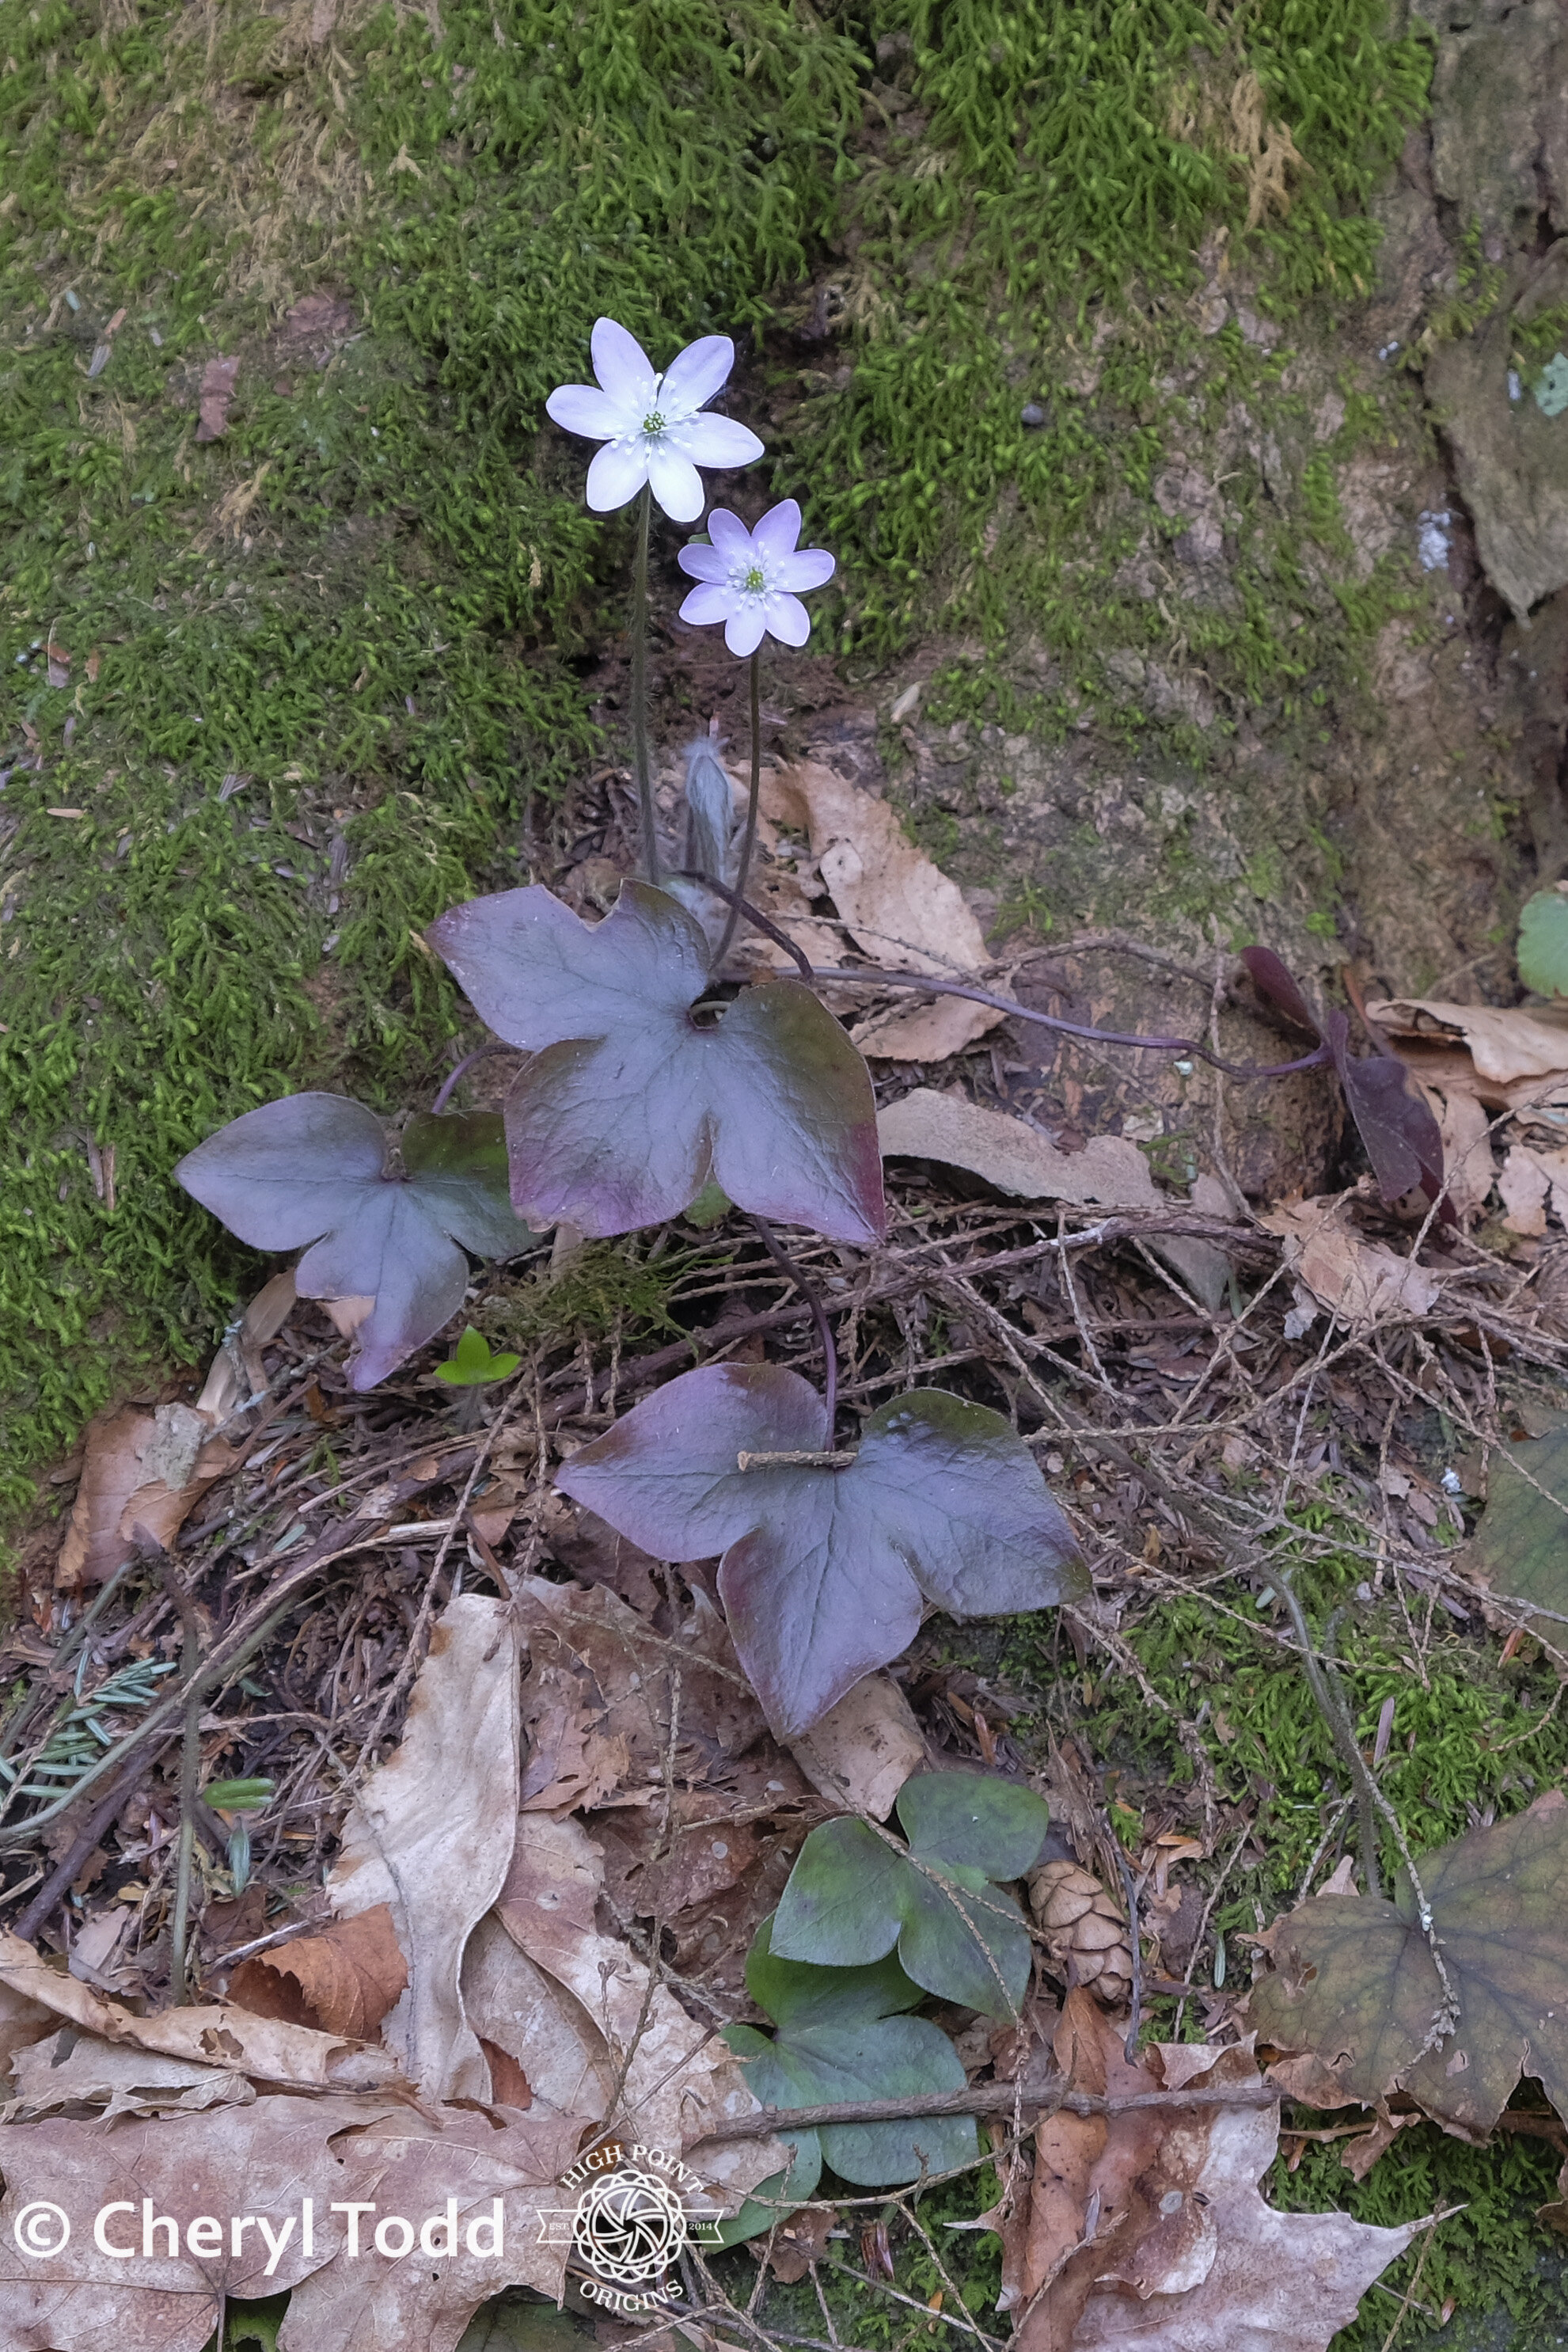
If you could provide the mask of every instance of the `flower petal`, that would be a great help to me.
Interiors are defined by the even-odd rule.
[[[638,422],[649,410],[656,380],[655,372],[640,344],[624,328],[607,317],[601,317],[593,327],[591,347],[595,377],[606,394],[621,406],[636,412]]]
[[[764,454],[764,444],[750,429],[732,419],[706,412],[685,418],[672,428],[669,440],[698,465],[717,468],[737,467],[750,463]]]
[[[762,601],[747,601],[741,609],[733,613],[726,626],[726,644],[729,651],[739,658],[750,656],[760,643],[767,625]]]
[[[739,518],[728,509],[715,508],[708,516],[709,535],[714,544],[730,564],[749,561],[753,553],[751,535]]]
[[[810,630],[810,618],[804,604],[795,595],[773,593],[766,599],[766,628],[779,640],[792,646],[802,646],[808,640]]]
[[[729,375],[735,358],[735,344],[727,336],[711,336],[700,339],[682,351],[671,364],[660,383],[660,400],[664,415],[673,421],[688,416],[697,410],[720,389]]]
[[[641,421],[610,395],[594,386],[563,385],[552,392],[546,404],[547,414],[560,428],[591,439],[604,440],[618,436]]]
[[[834,575],[836,568],[835,558],[827,550],[805,549],[774,559],[770,566],[771,578],[779,589],[800,592],[820,587]]]
[[[597,451],[590,466],[586,484],[586,498],[589,508],[595,512],[611,512],[629,503],[648,479],[647,445],[640,438],[607,442]]]
[[[778,559],[790,555],[796,550],[801,521],[801,512],[798,502],[789,498],[766,512],[755,528],[753,535],[756,545],[776,563]]]
[[[728,560],[716,547],[692,543],[680,551],[677,559],[680,567],[690,578],[707,583],[721,583],[727,580],[731,567]]]
[[[718,585],[706,583],[691,590],[679,608],[679,618],[697,625],[710,625],[727,619],[732,609],[733,598]]]
[[[648,445],[647,475],[654,498],[665,515],[678,522],[695,522],[702,513],[706,499],[700,477],[691,461],[665,444],[654,443]]]

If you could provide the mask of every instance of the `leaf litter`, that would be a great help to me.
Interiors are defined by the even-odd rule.
[[[921,2231],[918,2166],[998,2164],[1013,2326],[1037,2344],[1320,2347],[1410,2235],[1275,2210],[1258,2194],[1289,2090],[1257,2074],[1218,1976],[1211,1898],[1249,1815],[1206,1780],[1124,1801],[1113,1777],[1033,1752],[1004,1688],[956,1668],[929,1632],[804,1730],[778,1710],[779,1738],[748,1686],[711,1554],[674,1568],[569,1493],[617,1412],[709,1360],[798,1375],[813,1370],[810,1307],[723,1212],[664,1294],[664,1319],[511,1323],[511,1302],[551,1288],[540,1244],[528,1234],[467,1312],[520,1365],[465,1431],[413,1383],[368,1395],[318,1306],[293,1299],[220,1354],[201,1404],[233,1460],[150,1545],[118,1532],[133,1484],[84,1515],[117,1542],[101,1584],[29,1569],[30,1618],[8,1644],[26,1686],[5,1727],[1,1832],[16,1919],[64,1863],[81,1892],[0,1948],[0,2042],[14,2063],[3,2236],[22,2202],[109,2152],[177,2200],[187,2151],[218,2181],[241,2121],[263,2154],[286,2125],[298,2179],[322,2158],[391,2211],[506,2209],[522,2284],[554,2299],[564,2253],[535,2243],[538,2213],[584,2139],[650,2118],[759,2230],[827,2269],[859,2181],[878,2180],[894,2246]],[[1291,1237],[1160,1189],[1120,1203],[1060,1196],[1048,1224],[984,1172],[991,1198],[956,1198],[937,1153],[893,1154],[889,1246],[821,1239],[798,1251],[844,1332],[843,1398],[867,1416],[938,1377],[1047,1465],[1094,1583],[1071,1600],[1062,1636],[1103,1684],[1122,1677],[1196,1759],[1195,1729],[1140,1679],[1128,1633],[1172,1601],[1257,1612],[1281,1478],[1333,1503],[1355,1534],[1301,1535],[1305,1559],[1360,1539],[1409,1615],[1413,1677],[1432,1655],[1434,1607],[1564,1650],[1547,1591],[1500,1587],[1480,1555],[1434,1545],[1433,1527],[1464,1525],[1416,1432],[1431,1397],[1482,1459],[1523,1455],[1508,1396],[1550,1392],[1565,1344],[1545,1253],[1504,1263],[1460,1229],[1414,1233],[1364,1190],[1313,1208],[1353,1267],[1381,1253],[1406,1268],[1372,1318],[1326,1278],[1320,1330],[1292,1323]],[[1036,1958],[1011,2017],[937,2006],[891,1956],[853,1969],[860,2016],[785,1978],[835,1973],[768,1945],[808,1837],[877,1824],[901,1870],[938,1869],[893,1801],[950,1769],[1051,1799],[1044,1859],[1008,1903]],[[179,2264],[136,2302],[111,2266],[77,2286],[10,2256],[19,2295],[57,2297],[15,2342],[202,2344],[224,2294],[292,2290],[284,2352],[373,2338],[450,2346],[499,2280],[485,2261],[368,2267],[284,2249],[270,2277],[255,2232],[238,2260]],[[255,1877],[239,1884],[216,1816],[195,1824],[196,2000],[171,2007],[169,1926],[180,1806],[172,1774],[183,1677],[110,1707],[89,1754],[73,1714],[130,1664],[183,1659],[178,1591],[194,1601],[204,1777],[268,1777],[277,1793],[252,1827]],[[1124,2052],[1140,1969],[1145,2012],[1170,1971],[1199,2003],[1207,2043]],[[721,2341],[771,2341],[721,2264],[695,2259],[687,2311]],[[1236,1289],[1176,1294],[1145,1252],[1197,1234],[1222,1253]],[[789,2125],[846,2086],[894,2102],[968,2100],[970,2113]],[[986,1083],[984,1057],[949,1072],[946,1088],[1072,1159]],[[1396,1919],[1412,1969],[1427,1946],[1396,1897],[1329,1896]],[[827,2195],[787,2224],[814,2142]],[[854,2133],[901,2137],[903,2171],[855,2151]],[[109,1950],[121,1996],[68,1971]],[[924,2058],[876,2052],[884,2027],[927,2044]],[[33,1778],[47,1754],[74,1759],[63,1781]],[[1131,1858],[1136,1924],[1130,1927],[1117,1855]],[[120,1903],[132,1925],[106,1941],[99,1924]],[[899,2290],[869,2254],[867,2295]],[[1475,2056],[1432,2099],[1463,2097]]]

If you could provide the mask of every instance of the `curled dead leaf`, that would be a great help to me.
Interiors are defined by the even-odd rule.
[[[306,1937],[243,1962],[229,1979],[229,1999],[250,2012],[361,2040],[370,2039],[408,1984],[408,1967],[396,1937],[390,1907],[383,1904],[328,1926],[320,1935]]]

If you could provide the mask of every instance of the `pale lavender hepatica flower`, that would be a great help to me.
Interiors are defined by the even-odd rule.
[[[726,468],[747,465],[763,454],[763,443],[751,430],[727,417],[704,413],[704,404],[724,386],[735,361],[734,344],[728,337],[706,336],[684,349],[662,375],[656,372],[637,341],[614,320],[601,317],[593,327],[591,349],[597,386],[566,385],[554,390],[545,404],[554,423],[574,434],[603,442],[588,468],[586,503],[596,512],[610,512],[629,503],[647,482],[658,505],[674,521],[691,522],[701,514],[706,499],[697,467]]]
[[[701,583],[689,593],[680,609],[680,617],[699,625],[724,623],[727,647],[738,657],[750,656],[767,633],[794,647],[806,644],[811,621],[797,593],[823,585],[835,572],[835,558],[826,551],[796,547],[802,518],[797,502],[789,499],[770,509],[751,531],[730,511],[716,508],[708,518],[711,545],[691,542],[678,554],[680,567]]]

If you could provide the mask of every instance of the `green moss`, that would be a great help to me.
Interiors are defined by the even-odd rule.
[[[778,489],[809,492],[812,526],[840,554],[839,642],[873,662],[915,633],[963,632],[981,651],[935,698],[1049,738],[1092,697],[1104,724],[1201,761],[1208,741],[1105,695],[1098,652],[1185,644],[1216,685],[1221,738],[1238,705],[1286,727],[1305,688],[1349,693],[1362,645],[1400,585],[1307,593],[1292,522],[1240,509],[1236,611],[1130,594],[1120,572],[1179,529],[1158,499],[1173,436],[1280,394],[1281,364],[1229,326],[1204,342],[1184,302],[1200,239],[1222,226],[1273,310],[1354,292],[1373,247],[1364,204],[1424,100],[1426,47],[1387,36],[1374,0],[1262,0],[1226,26],[1196,0],[967,0],[956,15],[915,0],[816,13],[800,0],[451,1],[438,48],[423,16],[348,5],[319,47],[289,17],[246,4],[198,23],[171,0],[146,0],[131,24],[90,0],[0,0],[0,433],[3,925],[0,1504],[24,1500],[26,1467],[69,1441],[84,1412],[148,1357],[199,1358],[254,1267],[171,1187],[172,1161],[214,1125],[268,1094],[309,1082],[406,1099],[428,1083],[462,1008],[410,933],[455,896],[514,878],[527,798],[559,793],[594,751],[575,660],[617,628],[627,528],[584,512],[580,453],[536,437],[545,392],[580,373],[591,319],[611,310],[663,353],[690,333],[751,327],[762,334]],[[298,293],[342,289],[367,331],[319,371],[277,324]],[[784,370],[775,323],[818,303],[844,331],[849,385]],[[1302,157],[1270,195],[1233,101],[1248,78]],[[200,372],[219,352],[241,362],[225,438],[194,440]],[[89,1184],[87,1138],[116,1152],[114,1213]],[[1216,900],[1200,874],[1174,872],[1172,904]],[[48,683],[43,637],[70,653],[65,686]],[[1046,430],[1019,425],[1027,396],[1050,403]]]

